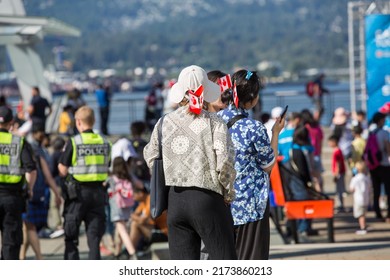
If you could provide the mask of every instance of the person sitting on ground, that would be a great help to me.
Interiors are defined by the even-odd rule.
[[[131,221],[130,238],[132,243],[136,246],[142,240],[148,244],[152,243],[152,237],[153,233],[157,231],[163,234],[168,238],[167,217],[167,212],[164,210],[163,214],[154,220],[151,218],[150,209],[150,196],[147,191],[145,187],[137,185],[133,189],[134,199],[139,203],[133,214],[131,216]]]

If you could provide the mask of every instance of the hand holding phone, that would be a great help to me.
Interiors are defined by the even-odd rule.
[[[280,116],[280,121],[284,118],[286,113],[287,113],[288,107],[288,105],[286,105],[285,109],[283,111]]]

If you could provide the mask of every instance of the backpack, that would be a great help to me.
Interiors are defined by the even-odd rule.
[[[306,94],[310,97],[312,97],[314,94],[314,90],[316,83],[313,81],[309,81],[306,85]]]
[[[114,181],[115,185],[114,191],[116,204],[120,208],[125,208],[130,207],[134,205],[133,192],[133,190],[132,185],[130,181],[113,176]]]
[[[367,141],[365,149],[363,153],[363,159],[367,165],[367,166],[371,171],[379,166],[382,159],[382,153],[379,147],[379,145],[377,139],[376,134],[378,130],[375,131],[370,133],[368,138]]]

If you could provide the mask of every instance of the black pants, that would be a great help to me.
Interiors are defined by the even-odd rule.
[[[25,201],[21,195],[5,194],[0,194],[0,229],[2,237],[1,254],[1,259],[6,260],[18,260],[19,258],[20,247],[23,241],[22,222],[22,215],[25,205]]]
[[[109,106],[105,107],[100,107],[100,121],[101,133],[104,135],[108,135],[108,128],[107,128],[109,116]]]
[[[171,187],[169,192],[168,215],[168,237],[170,258],[174,260],[189,259],[200,260],[201,239],[203,241],[211,259],[217,260],[228,259],[237,259],[234,243],[234,232],[233,221],[230,210],[225,204],[222,196],[214,192],[195,187],[191,188],[185,187]]]
[[[381,212],[379,205],[379,201],[381,188],[381,184],[383,183],[385,188],[385,190],[387,197],[387,202],[388,206],[387,213],[387,218],[390,218],[390,166],[380,166],[375,169],[370,171],[372,183],[373,191],[373,207],[377,217],[378,218],[382,217]]]
[[[101,259],[99,245],[105,231],[106,216],[105,211],[106,193],[102,186],[94,187],[81,186],[77,191],[78,193],[78,198],[72,201],[66,200],[64,210],[65,249],[64,260],[76,260],[80,259],[78,250],[79,232],[81,222],[84,221],[86,229],[87,240],[89,251],[89,260],[97,260]]]
[[[236,247],[238,259],[243,260],[269,260],[270,239],[269,208],[269,201],[264,214],[263,219],[253,222],[238,226],[236,229]]]

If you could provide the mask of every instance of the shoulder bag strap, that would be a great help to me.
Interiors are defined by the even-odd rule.
[[[230,129],[237,121],[241,119],[246,118],[246,116],[242,114],[238,115],[237,115],[231,119],[229,121],[227,124],[228,129]]]
[[[157,130],[158,130],[158,138],[159,150],[159,154],[158,159],[162,159],[162,130],[163,120],[165,116],[166,115],[162,116]]]

